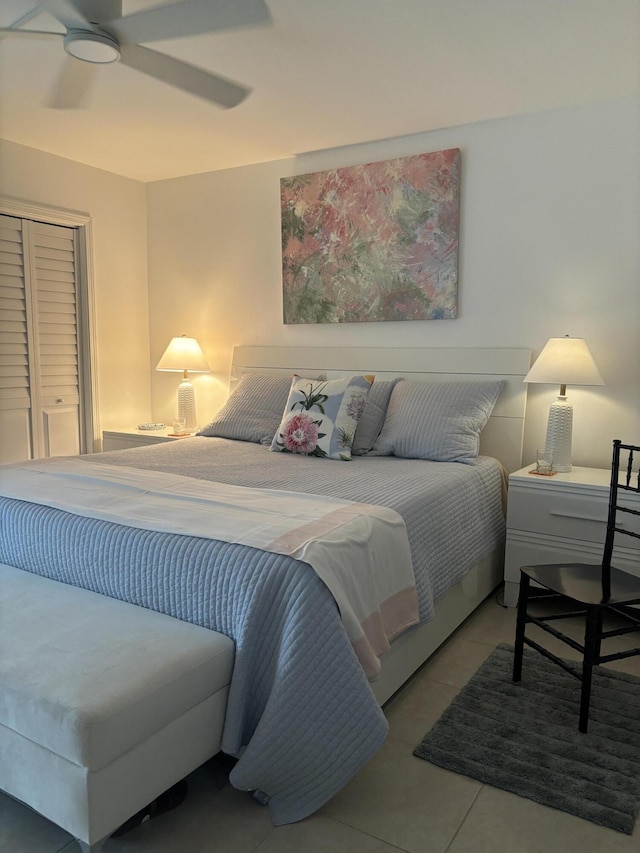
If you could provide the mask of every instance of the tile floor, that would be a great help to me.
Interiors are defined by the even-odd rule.
[[[389,738],[370,763],[325,808],[301,823],[274,829],[266,810],[247,795],[228,786],[218,788],[211,768],[205,766],[189,778],[189,797],[179,808],[147,823],[123,837],[107,841],[104,853],[323,853],[505,853],[638,853],[640,849],[640,820],[633,836],[623,835],[434,766],[413,756],[411,751],[498,642],[513,642],[515,612],[501,607],[493,597],[480,607],[386,708],[390,726]],[[77,853],[78,845],[67,833],[15,801],[0,795],[0,853]],[[640,675],[639,657],[616,665]]]

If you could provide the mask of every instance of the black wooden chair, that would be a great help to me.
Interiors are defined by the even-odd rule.
[[[521,681],[524,645],[531,647],[582,681],[579,723],[579,732],[587,732],[591,693],[592,670],[594,666],[640,654],[640,647],[610,654],[602,654],[601,643],[608,638],[640,630],[640,611],[634,607],[640,603],[640,578],[611,566],[612,553],[618,536],[640,538],[640,527],[631,516],[640,517],[640,510],[629,505],[629,493],[640,494],[640,472],[633,453],[640,455],[640,447],[614,440],[609,507],[604,551],[601,564],[563,563],[522,567],[516,628],[513,681]],[[582,668],[574,668],[526,635],[526,625],[530,623],[537,626],[581,653],[583,657]],[[533,615],[528,608],[529,602],[565,597],[580,609],[562,613],[552,612],[547,615]],[[584,645],[553,627],[550,622],[576,616],[585,615]],[[605,630],[602,618],[608,613],[616,614],[622,627]],[[626,463],[621,474],[621,454]],[[635,530],[629,529],[629,522],[635,525]],[[541,586],[532,586],[532,581]]]

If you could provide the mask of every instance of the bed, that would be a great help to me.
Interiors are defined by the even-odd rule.
[[[203,625],[232,637],[237,649],[222,742],[224,751],[238,758],[230,779],[268,805],[275,825],[303,819],[334,795],[379,748],[388,730],[381,706],[496,586],[502,574],[505,473],[520,467],[529,351],[517,349],[349,349],[239,347],[234,351],[229,401],[241,399],[243,386],[289,387],[292,373],[352,385],[352,377],[375,375],[366,406],[385,388],[367,428],[383,431],[362,441],[363,452],[347,461],[298,453],[274,452],[248,415],[217,418],[198,436],[170,443],[73,459],[42,461],[0,470],[0,562]],[[430,450],[428,428],[401,435],[423,410],[432,418],[443,397],[463,427],[463,461],[448,461],[440,440]],[[373,618],[365,618],[372,606],[355,582],[342,572],[351,563],[380,588]],[[474,396],[483,392],[472,417],[458,403],[463,386]],[[219,514],[234,516],[224,537],[210,521]],[[480,451],[466,440],[468,431],[481,434]],[[400,573],[388,582],[383,567],[391,562]],[[283,413],[282,398],[270,399],[275,417]],[[264,517],[283,526],[264,534]],[[402,564],[408,553],[410,583]],[[416,453],[443,459],[415,458]]]

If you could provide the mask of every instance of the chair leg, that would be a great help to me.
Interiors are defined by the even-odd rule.
[[[600,607],[591,605],[587,607],[584,646],[584,655],[582,673],[582,681],[579,726],[580,733],[586,733],[588,728],[592,680],[592,673],[593,667],[598,658],[601,637],[602,621],[602,612]]]
[[[594,647],[594,665],[598,665],[601,652],[602,632],[604,615],[605,611],[603,607],[598,607],[597,612],[596,635]]]
[[[521,571],[517,616],[514,652],[514,663],[512,681],[517,682],[521,681],[525,631],[530,581],[530,577]]]

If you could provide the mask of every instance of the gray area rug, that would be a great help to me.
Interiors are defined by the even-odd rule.
[[[525,649],[522,682],[512,683],[513,647],[501,643],[489,657],[414,751],[415,755],[439,766],[627,834],[632,834],[640,803],[640,678],[599,667],[594,672],[589,729],[587,735],[578,733],[579,681],[537,653]]]

